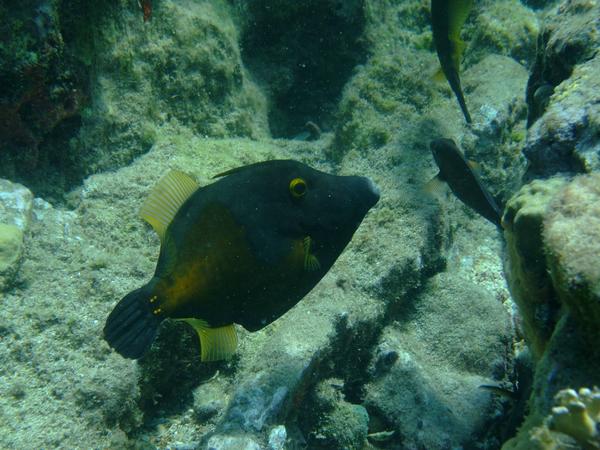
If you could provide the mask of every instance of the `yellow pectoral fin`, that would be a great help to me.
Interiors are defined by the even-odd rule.
[[[320,269],[320,264],[316,256],[310,253],[310,249],[312,242],[311,238],[308,236],[303,239],[304,255],[304,269],[308,271],[314,271]]]
[[[435,73],[433,75],[433,80],[437,83],[446,83],[446,77],[441,67],[439,67]]]
[[[233,324],[213,328],[208,325],[208,323],[200,319],[190,318],[184,320],[195,329],[199,336],[201,348],[201,361],[205,362],[210,361],[216,361],[228,359],[235,353],[237,345],[237,336],[235,328]]]

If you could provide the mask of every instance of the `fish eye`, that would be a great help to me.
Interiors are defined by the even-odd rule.
[[[307,186],[305,180],[301,178],[296,178],[292,179],[289,185],[289,189],[291,194],[294,198],[300,198],[305,195],[307,188]]]

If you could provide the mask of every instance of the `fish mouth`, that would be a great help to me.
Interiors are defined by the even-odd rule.
[[[379,201],[380,197],[380,190],[378,186],[369,178],[365,178],[367,186],[367,189],[370,196],[370,199],[372,202],[369,207],[369,209],[373,206]]]

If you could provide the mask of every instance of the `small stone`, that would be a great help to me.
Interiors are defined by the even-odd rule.
[[[0,179],[0,223],[10,224],[16,226],[22,231],[26,231],[29,225],[33,204],[33,195],[31,191],[24,186],[4,179]]]
[[[214,400],[200,405],[194,409],[194,417],[198,422],[202,423],[206,422],[218,414],[220,410],[222,410],[224,405],[218,401]]]
[[[261,448],[259,444],[249,437],[242,437],[222,435],[214,435],[209,440],[207,446],[207,450],[260,450]]]
[[[287,433],[286,429],[284,425],[278,425],[272,429],[269,435],[268,442],[269,450],[284,450],[285,444],[287,437]]]

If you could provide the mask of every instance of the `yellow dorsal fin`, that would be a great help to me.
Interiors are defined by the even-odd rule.
[[[199,319],[189,318],[184,320],[194,328],[198,334],[200,340],[201,350],[201,361],[205,362],[210,361],[217,361],[227,359],[235,353],[237,345],[237,336],[234,324],[226,325],[221,327],[211,328],[206,321]]]
[[[173,170],[161,179],[153,189],[148,197],[140,209],[140,217],[150,224],[160,237],[162,243],[165,237],[165,232],[169,224],[181,206],[199,187],[198,183],[189,175],[179,171]]]
[[[303,241],[304,255],[304,269],[308,271],[314,271],[320,269],[320,264],[316,256],[310,253],[310,249],[312,242],[310,236],[306,236]]]

